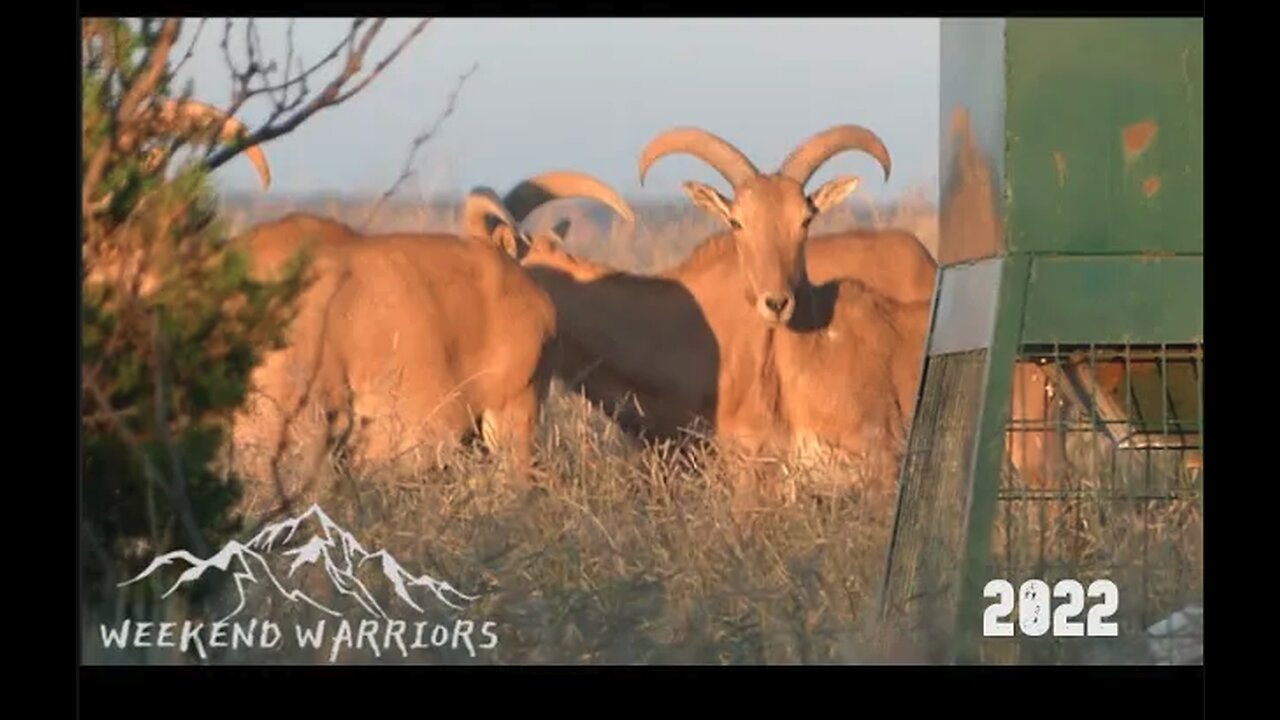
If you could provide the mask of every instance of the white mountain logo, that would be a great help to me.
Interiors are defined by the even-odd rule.
[[[321,568],[338,594],[353,598],[369,615],[386,620],[392,619],[375,598],[369,587],[375,581],[388,581],[395,596],[419,613],[425,612],[415,593],[422,587],[428,592],[419,594],[425,599],[430,595],[451,608],[461,609],[459,602],[476,600],[476,596],[465,595],[448,583],[427,575],[415,576],[408,572],[386,551],[368,552],[352,535],[329,518],[318,505],[312,505],[307,511],[296,517],[267,526],[245,544],[233,540],[207,559],[200,559],[184,549],[158,556],[140,575],[121,583],[120,587],[140,581],[158,570],[179,562],[190,565],[161,597],[167,597],[184,585],[195,582],[211,570],[233,573],[239,595],[238,605],[219,622],[224,622],[240,613],[246,606],[245,590],[252,584],[274,589],[288,601],[305,603],[334,617],[342,616],[341,612],[315,600],[296,587],[309,570]],[[288,567],[282,580],[272,568]]]

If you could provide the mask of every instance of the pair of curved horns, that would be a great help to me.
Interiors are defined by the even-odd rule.
[[[179,131],[204,127],[221,120],[217,138],[222,142],[228,142],[242,137],[248,134],[248,128],[236,118],[227,115],[220,109],[199,101],[166,99],[157,107],[157,116],[163,126]],[[271,181],[271,172],[263,150],[256,144],[243,149],[245,156],[254,166],[263,189],[267,189]]]
[[[517,223],[495,191],[485,185],[472,189],[465,198],[461,222],[464,233],[474,237],[487,237],[490,233],[488,217],[496,217],[503,223],[513,228],[517,227]]]
[[[488,187],[475,188],[468,194],[464,207],[463,226],[473,233],[487,234],[486,217],[492,215],[516,228],[535,210],[550,201],[575,197],[596,200],[604,204],[629,223],[634,221],[634,212],[618,192],[602,181],[584,173],[569,171],[551,171],[534,176],[519,183],[501,199]]]
[[[641,185],[652,164],[663,156],[680,153],[688,154],[701,159],[722,175],[734,188],[738,187],[745,181],[760,174],[755,165],[740,150],[723,138],[699,128],[681,127],[665,131],[649,142],[642,151],[639,164],[639,174]],[[891,173],[891,158],[882,140],[871,130],[859,125],[846,124],[831,127],[808,138],[798,145],[783,161],[779,173],[805,186],[820,166],[841,151],[856,150],[869,154],[881,165],[886,181]]]
[[[521,182],[508,192],[503,201],[516,222],[523,222],[534,210],[553,200],[575,197],[595,200],[604,204],[629,223],[634,222],[634,213],[626,201],[611,187],[602,181],[584,173],[571,171],[551,171],[536,175]]]

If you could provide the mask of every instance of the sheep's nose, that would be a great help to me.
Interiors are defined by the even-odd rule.
[[[766,298],[764,302],[767,308],[774,313],[780,315],[787,307],[790,301],[789,297],[784,295],[780,296],[771,296]]]

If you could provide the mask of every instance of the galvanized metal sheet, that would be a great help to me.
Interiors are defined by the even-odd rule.
[[[990,347],[997,310],[1001,271],[1004,262],[1000,257],[967,264],[947,267],[941,271],[934,327],[930,338],[928,354],[932,356],[981,349]]]

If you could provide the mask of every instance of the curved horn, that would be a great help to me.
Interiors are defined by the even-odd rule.
[[[608,206],[628,223],[634,222],[634,213],[624,199],[612,188],[603,182],[586,174],[572,171],[553,171],[540,174],[521,182],[506,195],[502,201],[516,223],[521,222],[540,206],[553,200],[573,197],[594,199]]]
[[[490,235],[488,220],[490,216],[498,218],[502,222],[515,229],[517,225],[500,198],[491,188],[481,186],[472,189],[465,198],[462,211],[461,227],[464,234],[471,237],[486,238]]]
[[[222,142],[228,142],[248,134],[248,128],[237,119],[227,115],[219,109],[202,102],[188,99],[181,101],[167,99],[159,106],[159,115],[162,122],[168,126],[177,129],[178,123],[189,123],[210,124],[214,121],[222,120],[217,138]],[[246,157],[254,166],[264,190],[269,187],[271,180],[270,168],[261,147],[257,145],[247,146],[243,151]]]
[[[843,151],[859,150],[867,153],[876,159],[883,169],[885,180],[889,178],[891,167],[889,152],[879,137],[872,131],[864,127],[850,124],[831,127],[810,137],[797,146],[781,165],[780,173],[794,179],[803,186],[807,184],[816,170],[833,156]]]
[[[669,129],[660,134],[649,142],[642,151],[639,164],[639,176],[642,186],[649,167],[658,159],[669,154],[684,153],[699,158],[716,170],[735,188],[745,181],[759,174],[756,167],[745,154],[725,139],[701,129],[689,127]]]

